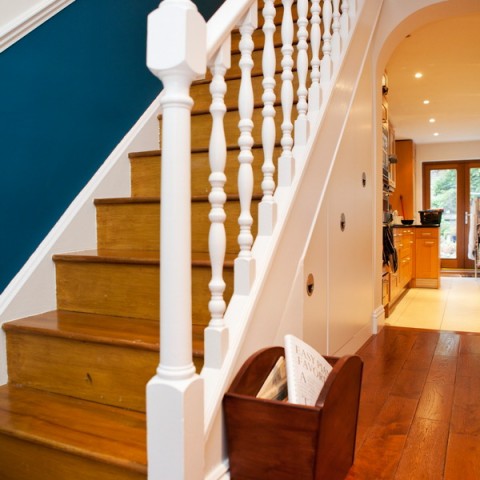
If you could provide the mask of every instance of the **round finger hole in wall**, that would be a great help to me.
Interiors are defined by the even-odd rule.
[[[341,215],[340,222],[340,226],[342,233],[345,230],[346,226],[346,220],[345,215],[343,212]]]
[[[307,282],[306,287],[307,295],[310,296],[313,294],[314,288],[314,278],[313,274],[310,273],[307,278]]]

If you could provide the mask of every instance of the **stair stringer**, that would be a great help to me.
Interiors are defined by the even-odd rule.
[[[322,206],[339,147],[344,139],[343,135],[357,87],[364,69],[383,0],[367,1],[362,5],[360,15],[329,98],[324,107],[311,121],[311,132],[307,145],[301,148],[295,146],[296,174],[292,187],[277,187],[275,194],[279,215],[272,237],[257,236],[252,251],[256,264],[256,278],[249,296],[234,294],[225,313],[225,322],[229,330],[229,348],[222,367],[218,369],[204,367],[201,373],[205,383],[206,478],[219,478],[222,470],[227,471],[224,434],[222,426],[222,399],[234,376],[246,359],[258,349],[283,342],[283,335],[287,333],[302,335],[303,285],[303,259]]]

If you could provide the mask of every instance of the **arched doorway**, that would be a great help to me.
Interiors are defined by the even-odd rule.
[[[423,1],[402,3],[385,1],[379,22],[375,42],[377,50],[376,78],[377,106],[377,132],[378,172],[381,179],[381,140],[382,136],[381,127],[381,87],[382,76],[394,51],[406,38],[413,39],[415,32],[434,22],[438,22],[463,15],[480,15],[480,4],[474,0],[458,2],[450,1],[441,2]],[[422,197],[421,167],[416,168],[417,181],[413,189],[415,197],[415,203],[414,212],[423,208]],[[378,181],[378,204],[382,205],[381,180]],[[427,154],[434,155],[433,149],[426,149]],[[389,87],[392,89],[391,74]],[[456,33],[452,31],[448,34],[452,36]],[[428,123],[429,116],[425,119]],[[379,280],[379,291],[381,283]],[[380,226],[381,221],[377,220]],[[420,174],[417,173],[420,168]]]

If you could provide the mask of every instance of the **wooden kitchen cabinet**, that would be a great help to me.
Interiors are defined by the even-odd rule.
[[[416,252],[415,273],[415,287],[439,288],[440,284],[440,259],[439,248],[440,244],[439,233],[439,227],[420,227],[416,229],[416,239],[415,248]]]
[[[440,288],[440,261],[439,248],[440,244],[439,227],[426,227],[417,225],[410,227],[401,227],[397,226],[393,228],[394,243],[398,257],[398,268],[396,272],[390,270],[389,274],[382,277],[382,286],[383,300],[387,317],[397,302],[409,287],[430,288]],[[388,306],[384,304],[389,292]],[[389,278],[388,290],[385,283]]]
[[[390,273],[388,272],[384,272],[382,276],[382,306],[387,307],[390,301],[390,286],[391,282],[390,277]]]
[[[405,219],[415,219],[416,214],[414,210],[415,188],[415,179],[416,149],[414,142],[411,140],[397,140],[395,143],[395,154],[397,159],[396,170],[396,174],[395,191],[391,193],[390,202],[393,210],[396,210],[400,216],[404,216]],[[402,197],[403,203],[403,209],[402,205],[400,197]]]
[[[393,232],[394,240],[394,244],[397,251],[398,259],[398,268],[396,272],[390,272],[390,301],[391,303],[395,302],[410,284],[412,279],[414,264],[414,257],[415,251],[414,247],[415,237],[415,229],[412,227],[394,227]]]

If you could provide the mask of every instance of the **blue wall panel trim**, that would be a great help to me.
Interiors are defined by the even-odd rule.
[[[147,15],[158,6],[160,0],[76,0],[75,2],[15,44],[0,54],[0,145],[1,149],[0,208],[0,293],[27,260],[73,200],[124,136],[159,93],[162,84],[145,68]],[[196,1],[202,14],[208,19],[222,1]]]

